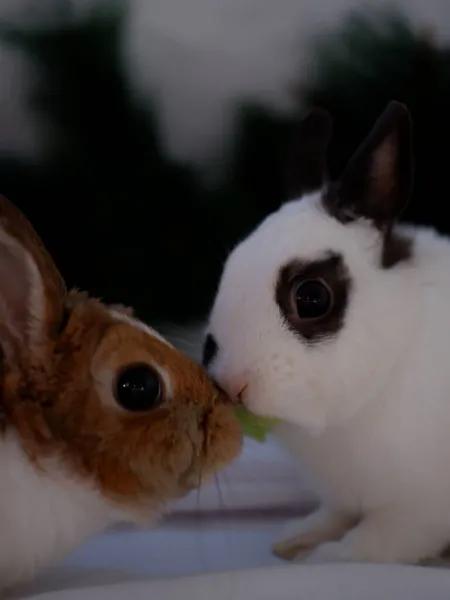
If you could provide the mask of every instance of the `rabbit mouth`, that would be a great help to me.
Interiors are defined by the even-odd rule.
[[[237,393],[234,399],[234,403],[239,406],[245,406],[245,394],[248,388],[249,383],[245,383]]]

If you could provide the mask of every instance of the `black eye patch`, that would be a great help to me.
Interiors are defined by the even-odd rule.
[[[216,357],[219,349],[217,343],[215,339],[211,334],[207,334],[203,347],[202,358],[202,363],[204,367],[208,367]]]
[[[312,343],[335,336],[343,327],[352,287],[352,281],[343,257],[339,254],[330,251],[323,259],[309,262],[294,260],[282,267],[279,273],[275,293],[275,299],[284,322],[290,330],[306,341]]]

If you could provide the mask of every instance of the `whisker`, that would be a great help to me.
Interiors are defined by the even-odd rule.
[[[167,322],[163,323],[160,323],[157,329],[175,346],[180,350],[184,351],[193,358],[197,358],[197,356],[201,351],[203,339],[203,332],[205,324],[201,322],[195,322],[188,325],[181,325],[171,322]]]
[[[229,519],[229,515],[227,513],[226,504],[222,490],[219,475],[217,472],[214,476],[215,484],[217,489],[220,509],[219,520],[224,531],[223,542],[225,553],[232,557],[233,552],[231,535],[232,537],[232,523]],[[227,583],[230,589],[229,599],[231,600],[234,596],[234,591],[230,591],[235,589],[235,581],[231,577]],[[224,472],[220,473],[224,478]],[[227,485],[229,487],[229,481],[226,481]]]
[[[217,490],[218,493],[219,507],[223,512],[226,507],[226,506],[220,483],[220,481],[219,477],[217,473],[215,473],[214,476],[215,483]]]
[[[223,470],[220,475],[221,475],[221,478],[227,489],[229,490],[231,489],[231,485],[228,472],[225,470]]]
[[[198,482],[196,492],[196,504],[197,504],[195,512],[195,526],[194,524],[197,551],[199,555],[200,562],[205,565],[205,570],[208,570],[208,553],[205,547],[205,541],[202,536],[202,518],[201,497],[203,477],[203,471],[201,466],[198,475]]]
[[[196,492],[197,502],[197,515],[199,515],[200,511],[200,498],[201,494],[202,478],[203,473],[202,472],[202,468],[200,467]]]

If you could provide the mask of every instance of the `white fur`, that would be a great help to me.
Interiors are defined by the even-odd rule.
[[[118,321],[122,321],[146,333],[164,343],[169,346],[173,347],[167,340],[154,329],[149,326],[141,321],[130,316],[117,310],[111,309],[110,312]]]
[[[66,471],[55,459],[44,463],[45,470],[41,470],[32,464],[22,450],[20,442],[15,433],[11,432],[0,439],[0,466],[1,480],[0,505],[0,591],[32,578],[38,570],[63,558],[86,539],[118,520],[122,520],[126,517],[107,502],[95,488]]]
[[[219,352],[210,370],[223,387],[233,390],[247,383],[243,399],[251,411],[285,420],[277,432],[310,471],[324,500],[325,513],[335,518],[362,517],[361,523],[338,541],[321,544],[309,560],[354,560],[388,562],[415,562],[440,551],[450,540],[450,242],[430,229],[405,227],[414,237],[414,259],[389,269],[380,268],[380,241],[378,232],[365,221],[343,225],[323,211],[318,193],[286,205],[265,220],[228,258],[208,327],[218,342]],[[329,249],[342,254],[353,282],[343,328],[331,339],[309,347],[285,327],[274,299],[277,275],[281,266],[292,259],[311,260],[319,258]],[[326,530],[327,523],[316,524],[306,534],[309,540],[316,530]],[[305,532],[293,531],[289,535],[299,545]]]

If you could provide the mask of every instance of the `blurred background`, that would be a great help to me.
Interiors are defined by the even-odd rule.
[[[400,0],[394,4],[356,2],[352,0],[278,0],[274,3],[252,0],[0,0],[0,190],[25,211],[52,252],[69,285],[85,289],[106,300],[134,306],[140,317],[178,336],[207,316],[225,257],[233,245],[284,199],[284,162],[294,125],[313,104],[330,109],[336,123],[330,155],[331,175],[336,175],[390,98],[406,102],[414,117],[417,170],[414,200],[404,218],[431,224],[450,234],[450,219],[447,215],[447,173],[450,156],[450,4],[445,0]]]

